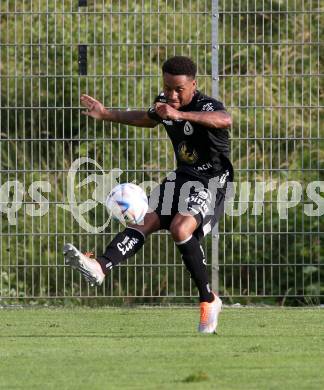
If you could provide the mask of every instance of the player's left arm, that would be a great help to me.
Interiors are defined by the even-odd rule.
[[[159,116],[163,119],[176,120],[184,120],[188,121],[192,123],[196,123],[206,127],[213,128],[229,128],[232,124],[232,120],[230,115],[227,111],[223,110],[211,111],[194,111],[186,112],[177,110],[167,104],[163,103],[156,103],[155,110]]]

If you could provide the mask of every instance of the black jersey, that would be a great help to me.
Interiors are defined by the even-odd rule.
[[[228,159],[230,150],[229,141],[229,134],[227,129],[210,128],[199,124],[183,120],[163,120],[155,111],[153,106],[147,111],[150,118],[163,124],[173,145],[177,161],[177,170],[183,172],[196,176],[202,175],[211,177],[217,175],[225,169],[228,169],[229,160]],[[188,105],[180,108],[179,111],[212,111],[225,110],[222,103],[197,91]],[[155,98],[154,103],[159,102],[167,103],[163,92]]]

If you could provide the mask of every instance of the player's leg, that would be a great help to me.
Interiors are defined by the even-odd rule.
[[[193,279],[199,291],[200,301],[200,318],[199,331],[203,333],[212,333],[216,331],[218,316],[221,310],[222,302],[210,288],[208,280],[208,273],[204,253],[200,243],[201,239],[209,232],[210,232],[223,213],[224,207],[226,181],[225,183],[220,177],[211,181],[200,178],[200,186],[195,181],[184,183],[186,189],[190,188],[189,196],[180,192],[179,201],[183,203],[181,206],[182,213],[177,213],[174,217],[170,226],[170,230],[173,237],[182,256],[183,260]],[[225,180],[229,176],[224,174]]]
[[[160,220],[158,216],[154,211],[146,214],[143,224],[138,224],[130,225],[116,235],[112,241],[107,246],[105,251],[102,255],[97,257],[97,259],[101,266],[105,274],[108,273],[111,268],[126,259],[132,256],[142,248],[145,242],[146,237],[160,228]]]
[[[91,258],[81,252],[71,244],[65,244],[64,249],[65,263],[79,271],[91,285],[101,285],[106,275],[111,268],[126,259],[130,257],[140,250],[144,244],[146,236],[160,229],[160,220],[158,216],[154,211],[150,213],[146,214],[143,225],[132,225],[128,227],[123,231],[117,234],[107,247],[103,255],[95,258]]]
[[[214,300],[214,296],[210,288],[208,280],[208,274],[203,250],[197,238],[193,234],[199,225],[199,218],[188,215],[182,215],[179,213],[174,217],[170,226],[170,232],[182,256],[183,261],[193,280],[199,292],[200,302],[211,302]]]
[[[84,255],[71,244],[66,244],[64,248],[64,252],[66,264],[68,264],[82,273],[90,284],[95,285],[101,285],[105,276],[113,266],[130,257],[140,250],[144,244],[146,236],[162,228],[167,228],[169,223],[169,216],[161,216],[161,212],[163,200],[164,189],[166,178],[160,185],[154,188],[150,196],[150,200],[149,204],[150,210],[146,215],[144,219],[144,223],[137,225],[131,225],[121,232],[117,234],[107,247],[105,251],[101,256],[97,256],[95,260]]]
[[[202,333],[215,333],[217,328],[219,314],[222,306],[222,302],[218,296],[213,292],[211,290],[209,285],[207,268],[204,253],[199,241],[194,234],[199,225],[198,219],[192,216],[184,216],[178,213],[171,222],[170,231],[175,242],[182,256],[183,261],[198,289],[200,300],[200,318],[198,331]]]

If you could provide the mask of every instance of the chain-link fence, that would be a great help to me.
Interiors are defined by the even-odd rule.
[[[189,302],[196,292],[167,232],[151,235],[141,252],[112,271],[101,288],[89,288],[79,275],[64,266],[62,249],[65,242],[72,242],[81,249],[100,253],[120,227],[116,222],[107,223],[108,216],[104,203],[104,183],[160,181],[175,165],[172,147],[163,128],[148,129],[98,122],[80,115],[80,93],[92,95],[114,109],[147,109],[161,88],[161,66],[165,59],[175,54],[188,55],[198,64],[198,86],[204,93],[218,95],[235,118],[232,133],[232,158],[236,172],[236,197],[227,204],[227,215],[216,232],[205,240],[205,248],[215,287],[219,284],[220,294],[232,297],[318,297],[323,295],[323,186],[323,132],[320,128],[323,92],[323,4],[319,1],[296,1],[134,0],[104,1],[10,0],[0,2],[0,106],[1,266],[0,299],[102,298],[149,301]]]
[[[241,211],[236,205],[228,211],[236,216],[227,219],[222,230],[220,245],[220,269],[222,293],[232,296],[276,296],[281,299],[287,297],[324,296],[323,242],[324,222],[323,218],[324,132],[320,125],[323,120],[323,53],[324,5],[322,1],[288,1],[220,1],[219,46],[219,56],[220,95],[233,114],[234,124],[232,131],[232,155],[236,170],[235,180],[238,184],[236,200],[240,200]]]

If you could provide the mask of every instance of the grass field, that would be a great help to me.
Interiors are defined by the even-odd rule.
[[[43,309],[0,309],[0,389],[7,389],[223,389],[308,389],[324,389],[324,309],[310,309],[225,308],[221,316],[218,335],[201,335],[196,333],[197,311],[190,308],[144,308],[128,309],[106,308],[69,308]]]

